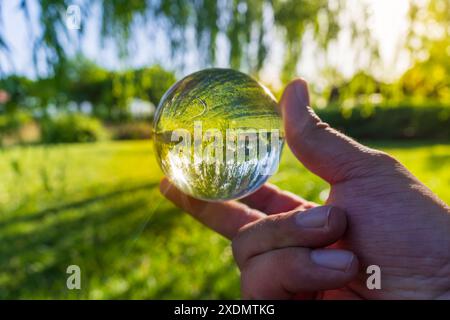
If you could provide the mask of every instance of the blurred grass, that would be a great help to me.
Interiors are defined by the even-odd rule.
[[[161,197],[157,187],[161,173],[153,157],[151,141],[115,142],[88,144],[29,147],[18,147],[0,150],[0,298],[90,298],[96,299],[161,298],[239,298],[239,279],[227,241],[206,229],[182,213]],[[408,143],[386,142],[371,145],[393,154],[446,202],[450,203],[450,170],[450,145],[421,142]],[[280,171],[270,180],[278,185],[311,200],[322,202],[328,194],[328,185],[306,171],[295,159],[286,148]],[[72,264],[80,265],[82,272],[82,289],[73,291],[66,290],[66,267]]]

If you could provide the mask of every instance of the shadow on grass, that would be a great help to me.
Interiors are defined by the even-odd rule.
[[[95,202],[108,200],[108,199],[122,195],[127,193],[139,191],[143,189],[153,189],[158,183],[148,183],[117,190],[94,197],[68,203],[53,207],[47,208],[43,210],[37,212],[21,214],[22,215],[12,216],[11,218],[3,219],[0,223],[0,228],[15,223],[25,222],[33,220],[38,220],[43,218],[51,214],[56,214],[61,211],[80,208],[91,204]]]
[[[64,298],[71,297],[86,298],[90,288],[80,293],[69,292],[66,287],[66,269],[68,265],[78,264],[88,279],[84,284],[91,287],[93,280],[101,283],[107,273],[114,268],[125,270],[142,257],[142,252],[136,251],[133,247],[136,237],[156,236],[161,233],[170,234],[178,212],[174,207],[160,209],[157,214],[151,217],[151,223],[140,233],[143,223],[147,221],[155,203],[154,183],[141,186],[119,190],[89,199],[71,203],[3,221],[0,227],[0,298]]]
[[[444,168],[448,168],[450,164],[450,154],[448,155],[441,155],[433,154],[428,157],[427,156],[426,162],[427,166],[432,170],[442,169]]]

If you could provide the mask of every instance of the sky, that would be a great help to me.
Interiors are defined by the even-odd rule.
[[[169,58],[170,47],[162,32],[151,27],[134,32],[132,44],[136,48],[132,48],[130,58],[125,61],[117,58],[115,47],[110,43],[106,43],[104,47],[100,47],[99,28],[99,9],[95,7],[87,19],[81,21],[85,28],[85,36],[79,44],[84,54],[106,68],[113,69],[119,69],[129,67],[138,67],[158,63],[169,69],[173,69],[172,62]],[[375,71],[376,76],[384,80],[390,80],[402,73],[409,67],[408,53],[398,50],[407,32],[407,22],[408,0],[362,0],[368,2],[371,12],[371,17],[368,22],[374,37],[380,42],[381,64]],[[29,30],[19,7],[20,0],[9,0],[2,3],[3,33],[6,37],[12,52],[13,67],[10,62],[0,55],[0,64],[3,70],[35,77],[31,52]],[[308,79],[319,80],[318,71],[323,64],[325,60],[335,67],[347,77],[351,76],[358,67],[354,62],[358,51],[350,48],[350,32],[344,28],[337,41],[333,43],[327,57],[318,56],[312,43],[311,35],[305,35],[303,55],[297,69],[297,74]],[[279,41],[274,41],[266,64],[260,75],[262,81],[277,88],[280,84],[278,75],[282,66],[283,48]],[[200,68],[194,49],[188,53],[186,67],[182,71],[178,70],[179,76],[192,72]],[[37,0],[29,0],[31,17],[32,33],[40,29],[37,22],[38,12]],[[222,67],[227,67],[226,54],[219,54],[217,66]],[[194,46],[193,32],[188,31],[187,42]],[[219,46],[226,47],[226,40],[219,37]],[[350,9],[360,0],[348,0]],[[79,41],[76,36],[77,30],[69,30],[73,35],[73,41]],[[276,30],[271,30],[270,38],[277,39]]]

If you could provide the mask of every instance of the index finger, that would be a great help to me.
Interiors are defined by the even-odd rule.
[[[242,203],[236,201],[218,202],[209,202],[196,199],[185,194],[179,190],[165,177],[160,184],[160,190],[163,195],[177,206],[187,212],[203,224],[231,240],[236,234],[240,228],[249,223],[267,216],[260,211],[253,209]]]
[[[267,183],[253,193],[239,200],[241,202],[253,208],[261,211],[269,215],[278,213],[287,212],[295,209],[300,210],[306,210],[315,207],[317,205],[287,191],[280,189],[274,185]]]

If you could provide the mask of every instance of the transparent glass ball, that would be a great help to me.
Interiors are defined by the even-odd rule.
[[[221,69],[215,68],[202,70],[187,76],[176,83],[167,91],[161,100],[156,111],[153,125],[155,150],[159,164],[165,174],[177,188],[195,198],[211,201],[221,201],[241,198],[255,191],[277,170],[283,143],[282,123],[277,108],[276,100],[268,90],[248,75],[231,69]]]

